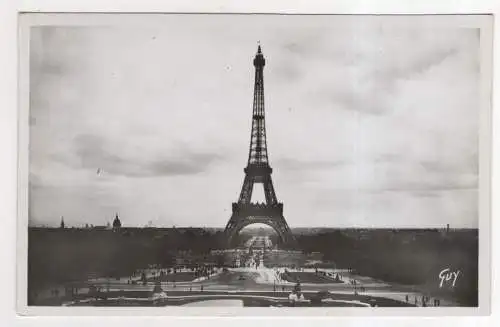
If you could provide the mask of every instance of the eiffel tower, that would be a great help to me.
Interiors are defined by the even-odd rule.
[[[231,245],[233,238],[240,230],[248,225],[258,223],[266,224],[275,230],[283,244],[290,245],[296,243],[293,235],[283,215],[283,204],[278,202],[271,177],[272,169],[269,164],[265,124],[264,97],[263,70],[266,63],[259,44],[256,56],[253,61],[255,68],[255,77],[253,107],[252,125],[250,147],[247,166],[244,170],[245,176],[238,202],[232,204],[232,215],[226,226],[225,231],[226,237],[229,245]],[[251,201],[254,184],[262,184],[265,196],[265,203],[252,203]]]

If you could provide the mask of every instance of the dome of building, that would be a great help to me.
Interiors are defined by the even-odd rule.
[[[113,222],[113,229],[120,228],[121,226],[121,222],[118,216],[118,215],[117,213]]]

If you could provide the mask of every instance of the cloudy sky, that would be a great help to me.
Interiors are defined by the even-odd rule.
[[[355,17],[337,22],[329,16],[166,16],[161,24],[140,26],[38,27],[31,29],[30,70],[30,224],[57,225],[63,215],[68,225],[80,226],[84,224],[105,225],[118,211],[125,226],[203,226],[224,227],[230,216],[232,202],[237,200],[243,181],[250,136],[254,70],[252,62],[259,40],[267,61],[264,74],[268,144],[275,188],[279,200],[284,203],[284,214],[290,226],[442,227],[449,223],[454,227],[477,227],[478,183],[479,31],[473,28],[430,28],[408,18],[402,29],[386,24],[391,18],[371,20]],[[255,200],[264,197],[258,189]]]

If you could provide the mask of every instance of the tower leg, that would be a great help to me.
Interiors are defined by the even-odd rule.
[[[253,193],[254,181],[250,176],[246,175],[244,181],[240,195],[239,202],[247,204],[251,202],[252,194]]]

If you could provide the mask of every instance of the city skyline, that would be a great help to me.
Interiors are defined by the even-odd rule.
[[[266,122],[269,157],[278,200],[284,203],[284,216],[291,227],[445,227],[478,227],[479,34],[476,28],[431,29],[408,20],[406,29],[392,29],[382,21],[356,25],[356,18],[338,23],[328,17],[196,16],[166,16],[164,26],[152,28],[110,27],[37,27],[31,29],[30,106],[30,224],[58,226],[62,215],[67,226],[104,225],[118,212],[124,226],[145,226],[150,220],[154,226],[224,227],[231,214],[231,203],[237,200],[244,175],[250,137],[254,70],[252,64],[259,40],[266,60],[264,73]]]

